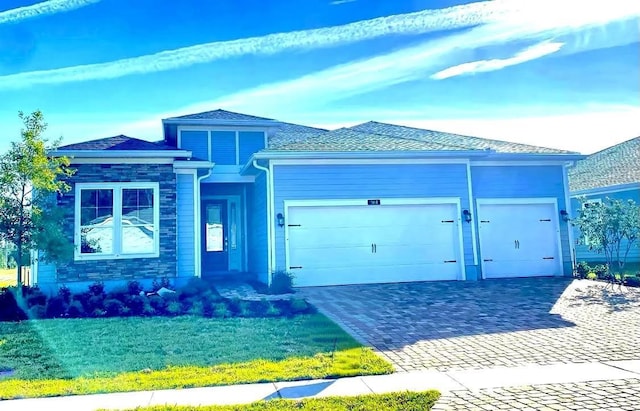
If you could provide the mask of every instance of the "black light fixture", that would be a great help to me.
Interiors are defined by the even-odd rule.
[[[464,209],[463,211],[463,215],[466,222],[470,223],[472,221],[472,217],[470,211],[468,209]]]
[[[285,222],[284,219],[284,217],[282,213],[278,213],[276,216],[278,226],[281,227],[283,227]]]
[[[563,221],[568,222],[570,220],[568,212],[566,210],[562,209],[561,211],[560,209],[560,215]]]

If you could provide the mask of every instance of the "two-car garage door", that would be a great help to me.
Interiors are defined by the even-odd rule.
[[[287,207],[287,223],[286,232],[288,269],[295,275],[294,283],[298,286],[310,286],[369,283],[399,282],[462,279],[462,262],[458,205],[454,203],[424,204],[368,204],[366,199],[363,204],[328,205],[293,205]]]

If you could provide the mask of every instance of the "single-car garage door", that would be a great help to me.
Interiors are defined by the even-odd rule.
[[[543,203],[527,203],[523,202],[513,203],[493,203],[489,200],[478,200],[477,207],[480,247],[483,274],[484,278],[496,278],[562,275],[562,265],[559,253],[559,232],[557,215],[557,208],[555,202]]]
[[[458,205],[454,203],[446,204],[419,204],[387,205],[383,203],[370,205],[364,200],[365,205],[287,206],[287,264],[290,272],[295,275],[294,282],[296,286],[313,286],[370,283],[451,280],[462,279],[462,265]]]

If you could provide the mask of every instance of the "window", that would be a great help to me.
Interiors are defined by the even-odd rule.
[[[159,212],[158,197],[159,187],[157,183],[104,183],[86,184],[78,183],[76,187],[76,203],[75,242],[77,246],[75,256],[77,260],[150,257],[157,257],[159,253]]]

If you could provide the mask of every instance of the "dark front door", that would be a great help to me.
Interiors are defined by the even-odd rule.
[[[228,237],[227,200],[205,200],[202,204],[202,271],[203,275],[219,272],[225,272],[229,270]]]

